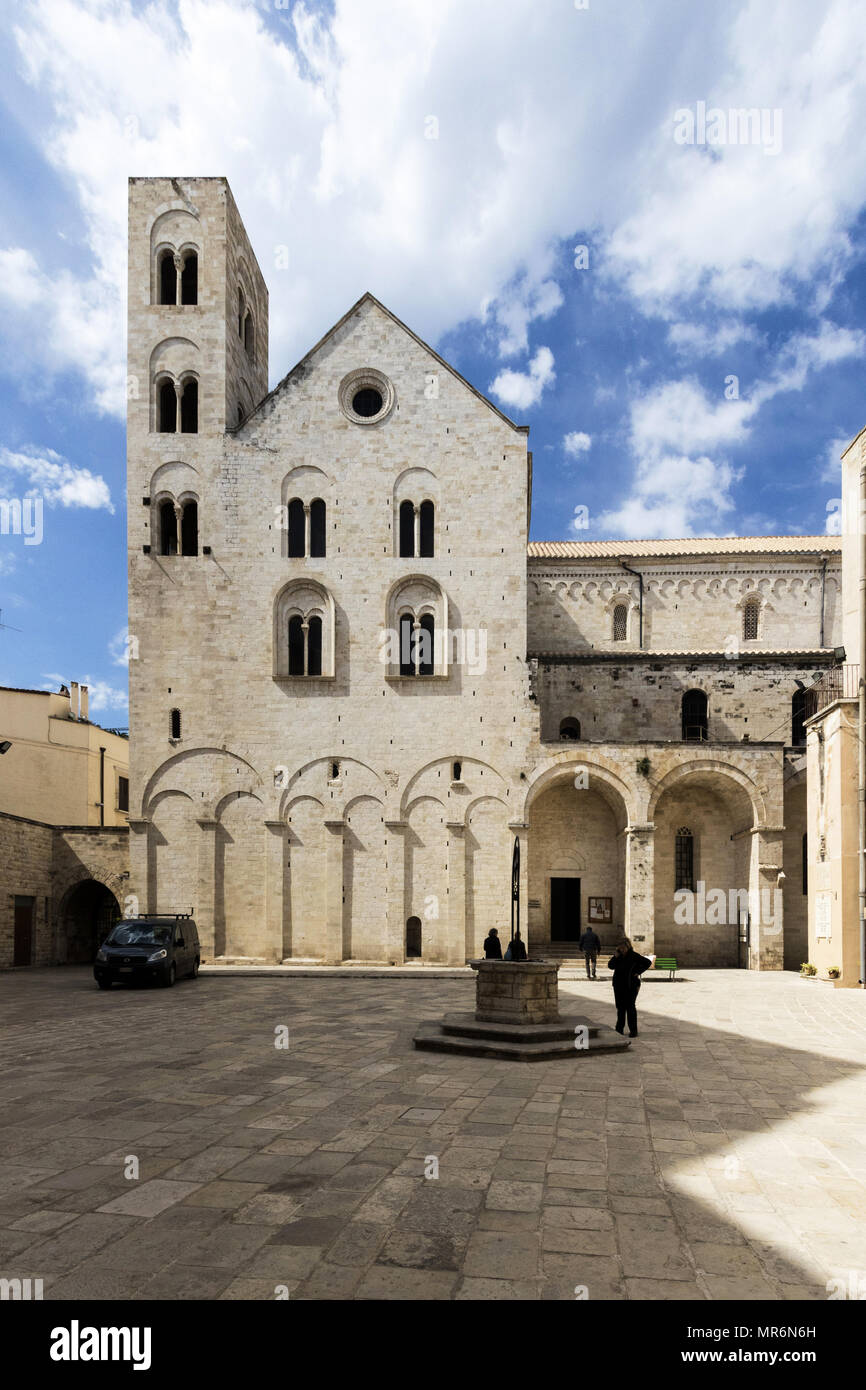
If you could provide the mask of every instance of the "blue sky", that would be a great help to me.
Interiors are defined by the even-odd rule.
[[[43,541],[0,534],[0,683],[41,688],[70,678],[91,683],[93,716],[107,724],[125,724],[125,200],[128,175],[221,174],[228,176],[271,291],[271,383],[277,380],[367,288],[517,421],[531,426],[534,539],[823,532],[836,509],[839,448],[866,424],[866,218],[866,30],[855,0],[736,0],[710,7],[674,0],[659,8],[634,0],[436,0],[339,0],[327,5],[205,0],[129,4],[111,0],[52,0],[8,10],[0,42],[4,79],[0,133],[0,499],[43,499]]]

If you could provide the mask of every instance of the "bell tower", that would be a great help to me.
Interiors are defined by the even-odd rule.
[[[190,626],[194,615],[206,609],[224,536],[220,489],[225,476],[225,441],[268,390],[268,291],[225,178],[164,178],[129,179],[127,459],[131,761],[130,813],[133,890],[142,911],[174,906],[147,901],[147,826],[138,822],[143,791],[156,770],[195,739],[208,738],[204,717],[195,715],[197,653]]]

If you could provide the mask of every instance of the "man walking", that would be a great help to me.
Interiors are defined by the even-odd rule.
[[[583,933],[579,941],[579,948],[584,952],[587,978],[596,979],[596,971],[597,959],[601,944],[600,938],[590,926]]]

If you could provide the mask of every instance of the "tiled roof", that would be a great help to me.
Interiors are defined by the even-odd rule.
[[[829,661],[833,659],[835,649],[815,647],[806,648],[756,649],[745,647],[734,657],[719,647],[704,649],[665,649],[633,648],[621,649],[588,647],[562,652],[529,650],[528,657],[543,662],[547,661],[612,659],[625,666],[635,658],[649,660],[664,659],[712,658],[733,663],[738,660],[758,658],[774,659],[785,658],[805,658]]]
[[[573,559],[657,557],[673,558],[698,555],[783,554],[816,554],[841,555],[842,541],[840,536],[819,535],[814,536],[705,537],[674,539],[530,542],[527,548],[528,558]]]

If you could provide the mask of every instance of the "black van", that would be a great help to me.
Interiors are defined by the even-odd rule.
[[[196,978],[202,954],[195,921],[188,914],[154,915],[117,921],[97,953],[94,964],[94,976],[100,989],[109,989],[113,983],[157,983],[165,988],[173,986],[177,977],[185,975]]]

